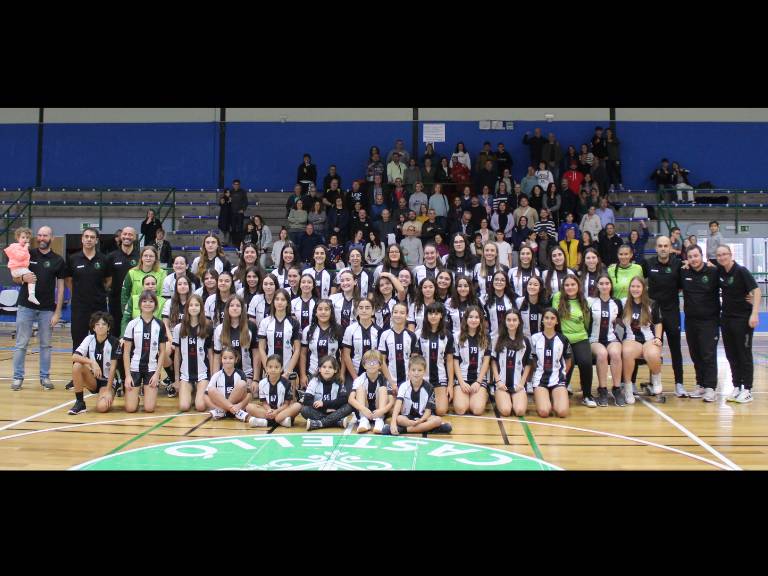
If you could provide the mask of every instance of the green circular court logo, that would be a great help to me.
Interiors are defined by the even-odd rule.
[[[502,450],[440,439],[367,435],[363,436],[335,434],[271,434],[198,439],[146,447],[107,456],[76,466],[76,470],[305,470],[321,471],[328,470],[362,471],[367,470],[490,470],[519,471],[556,470],[560,468],[538,459]]]

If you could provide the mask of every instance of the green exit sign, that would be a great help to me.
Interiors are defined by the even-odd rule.
[[[750,225],[740,225],[740,232],[749,232],[750,230]]]

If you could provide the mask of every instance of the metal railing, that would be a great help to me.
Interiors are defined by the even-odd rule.
[[[0,234],[5,233],[5,238],[6,244],[10,244],[10,235],[13,224],[23,216],[26,211],[27,215],[27,226],[31,228],[32,214],[31,206],[32,202],[32,188],[23,190],[16,189],[21,192],[18,197],[14,199],[0,217],[4,220],[4,227]],[[15,213],[11,212],[16,209]],[[7,190],[3,189],[4,193]]]

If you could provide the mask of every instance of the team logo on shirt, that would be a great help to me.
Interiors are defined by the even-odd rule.
[[[43,261],[42,266],[43,264],[43,268],[49,268],[50,266],[50,262],[46,260],[47,261]]]
[[[702,277],[702,283],[707,284],[709,283],[709,277],[705,275],[705,276]]]
[[[101,269],[101,265],[100,262],[96,262],[94,265],[94,268],[97,270]]]
[[[135,266],[137,263],[138,262],[134,259],[132,259],[129,261],[129,265],[131,266]]]
[[[729,285],[733,285],[734,281],[734,277],[729,277],[727,283]]]

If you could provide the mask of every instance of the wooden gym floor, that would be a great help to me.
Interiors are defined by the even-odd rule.
[[[571,400],[571,417],[539,419],[530,403],[527,418],[497,418],[490,404],[483,417],[448,415],[454,433],[442,439],[490,447],[540,459],[566,470],[768,470],[768,372],[765,361],[768,356],[768,334],[757,334],[754,341],[755,375],[755,402],[745,405],[727,403],[721,394],[714,403],[706,404],[701,400],[679,399],[672,394],[672,371],[667,350],[662,375],[667,403],[638,400],[634,406],[590,409],[581,405],[579,392]],[[68,469],[107,454],[181,440],[227,436],[268,434],[266,429],[255,429],[235,420],[212,421],[207,413],[178,413],[177,400],[160,395],[155,414],[123,412],[123,399],[117,398],[110,414],[95,413],[95,397],[86,400],[90,411],[77,417],[67,415],[75,396],[63,388],[71,376],[71,340],[68,328],[58,326],[54,333],[52,375],[56,390],[46,391],[39,386],[37,338],[33,338],[27,353],[25,386],[19,393],[10,390],[13,348],[12,325],[0,325],[0,456],[0,469],[31,470]],[[730,382],[730,372],[721,343],[718,356],[720,383]],[[695,374],[691,362],[684,360],[686,388],[692,389]],[[278,433],[306,433],[301,416],[292,430],[281,428]],[[647,368],[641,367],[639,380],[647,380]],[[578,390],[578,376],[574,376],[574,388]],[[689,356],[684,344],[684,359]]]

